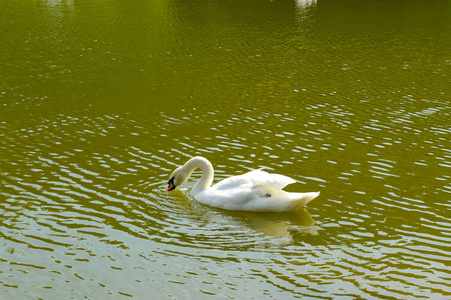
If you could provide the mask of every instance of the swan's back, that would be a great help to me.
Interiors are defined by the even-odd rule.
[[[235,176],[230,177],[223,180],[213,186],[217,189],[226,189],[235,188],[241,186],[245,186],[252,187],[260,185],[266,185],[272,187],[276,189],[281,189],[288,185],[296,182],[295,180],[289,177],[283,175],[277,174],[271,174],[261,170],[254,170],[247,173],[241,175]]]
[[[303,206],[318,196],[319,193],[290,193],[282,190],[286,185],[297,182],[294,179],[280,174],[270,174],[261,170],[255,170],[244,174],[227,178],[219,182],[203,192],[197,195],[196,198],[199,202],[209,205],[229,210],[236,210],[270,212],[278,212],[295,210]]]
[[[250,180],[256,185],[260,185],[262,184],[270,186],[276,189],[282,189],[289,184],[291,184],[297,182],[293,179],[289,177],[283,175],[277,174],[271,174],[261,170],[254,170],[249,172],[242,175],[241,176],[246,179]]]

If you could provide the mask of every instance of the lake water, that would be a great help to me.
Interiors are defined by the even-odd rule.
[[[354,0],[128,0],[0,0],[0,215],[0,299],[290,299],[451,299],[451,2],[435,0],[416,1]],[[184,188],[168,193],[164,191],[170,172],[194,155],[206,156],[215,166],[215,181],[261,167],[293,178],[298,182],[286,188],[290,191],[321,191],[321,195],[298,213],[251,213],[222,211],[197,203],[187,193],[201,175],[197,171]]]

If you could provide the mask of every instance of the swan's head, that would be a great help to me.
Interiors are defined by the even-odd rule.
[[[168,188],[167,186],[166,191],[171,191],[173,190],[177,187],[181,185],[186,182],[189,178],[191,174],[187,174],[183,168],[181,167],[179,167],[170,175],[168,183]]]

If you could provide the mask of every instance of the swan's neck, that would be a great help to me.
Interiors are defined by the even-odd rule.
[[[194,157],[187,162],[184,166],[184,168],[187,168],[187,171],[190,175],[195,169],[200,168],[202,171],[202,175],[199,181],[195,185],[191,191],[191,195],[195,196],[197,194],[209,188],[213,181],[214,174],[214,170],[212,164],[206,159],[202,157]]]

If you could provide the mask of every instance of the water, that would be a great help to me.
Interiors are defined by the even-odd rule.
[[[354,0],[282,1],[61,1],[0,1],[0,37],[2,41],[0,84],[0,273],[1,299],[73,299],[126,298],[259,299],[329,298],[338,299],[447,299],[451,297],[451,223],[448,218],[451,207],[450,81],[451,7],[447,1],[358,1]],[[261,167],[294,178],[299,182],[286,188],[291,191],[322,191],[320,196],[296,214],[264,214],[222,211],[201,205],[190,198],[187,193],[201,174],[196,173],[185,188],[168,194],[163,189],[172,170],[196,154],[210,158],[216,170],[215,181]]]

